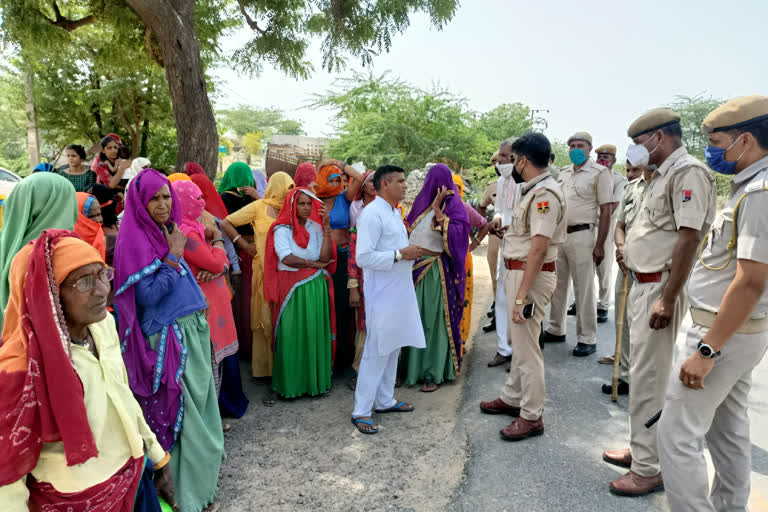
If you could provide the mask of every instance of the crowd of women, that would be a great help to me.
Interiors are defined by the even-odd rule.
[[[95,503],[107,510],[159,510],[159,497],[176,510],[200,512],[214,502],[227,425],[220,418],[241,417],[249,406],[241,382],[239,358],[250,360],[252,376],[271,386],[263,405],[272,406],[277,400],[329,394],[333,375],[358,368],[365,341],[363,273],[356,265],[356,221],[375,196],[372,170],[332,160],[298,165],[293,177],[281,171],[267,177],[240,161],[229,166],[217,188],[198,164],[190,161],[182,172],[165,175],[144,158],[131,159],[118,136],[110,135],[101,141],[102,152],[88,169],[82,146],[67,147],[68,168],[52,172],[37,172],[20,182],[5,202],[0,240],[0,386],[4,390],[0,400],[0,501],[14,510],[43,509],[89,510]],[[471,251],[488,231],[484,218],[462,201],[463,183],[445,164],[434,165],[408,214],[401,214],[414,242],[426,249],[413,274],[427,347],[403,352],[399,372],[406,385],[421,383],[423,392],[433,391],[459,373],[471,312]],[[470,245],[471,228],[480,230]]]

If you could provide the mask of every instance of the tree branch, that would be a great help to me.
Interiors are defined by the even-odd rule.
[[[151,39],[152,33],[151,29],[148,27],[146,27],[145,38],[145,46],[151,58],[162,68],[164,68],[164,62],[161,54],[152,45]]]
[[[256,31],[262,34],[266,34],[266,31],[260,28],[255,20],[252,19],[248,13],[242,1],[243,0],[238,0],[240,11],[244,17],[246,22],[251,29]]]
[[[83,18],[76,20],[71,20],[63,16],[57,3],[56,0],[53,0],[52,7],[56,18],[52,20],[47,15],[40,11],[37,11],[46,21],[55,26],[62,28],[68,32],[71,32],[80,27],[93,23],[95,19],[94,15],[89,15]]]

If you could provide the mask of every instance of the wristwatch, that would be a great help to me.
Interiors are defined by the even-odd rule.
[[[400,250],[396,250],[395,253],[395,262],[397,262],[401,261],[402,257]]]
[[[707,344],[700,340],[697,346],[700,355],[706,358],[710,358],[714,359],[720,355],[720,351],[715,351],[711,346]]]

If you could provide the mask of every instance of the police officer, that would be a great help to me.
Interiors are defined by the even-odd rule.
[[[642,115],[629,126],[628,134],[635,144],[642,145],[648,150],[650,163],[658,167],[646,189],[640,209],[625,242],[623,257],[625,266],[631,271],[634,281],[626,303],[630,324],[630,378],[634,386],[629,396],[630,434],[630,451],[604,451],[603,460],[621,466],[630,466],[630,472],[610,483],[610,491],[617,495],[636,496],[663,489],[663,482],[659,467],[656,428],[645,429],[644,423],[662,407],[672,364],[675,338],[685,311],[685,298],[680,292],[688,276],[698,245],[714,219],[716,196],[714,179],[703,164],[688,153],[683,145],[679,114],[667,109],[654,109]]]
[[[655,167],[648,165],[649,155],[644,146],[634,146],[627,156],[626,167],[628,183],[624,190],[622,200],[616,211],[615,246],[615,258],[621,269],[617,274],[615,285],[615,307],[616,326],[618,329],[618,317],[620,313],[621,297],[623,290],[623,282],[626,269],[623,265],[623,251],[626,235],[633,223],[642,202],[642,197]],[[619,375],[617,390],[619,395],[626,395],[629,391],[629,361],[630,356],[629,323],[626,313],[626,300],[622,324]],[[615,351],[611,355],[600,358],[599,363],[604,364],[614,364]],[[602,393],[612,394],[612,383],[602,385]],[[633,280],[629,278],[627,282],[627,294],[631,287]]]
[[[613,200],[613,187],[609,171],[589,158],[592,148],[592,138],[587,132],[578,132],[568,139],[572,164],[561,169],[558,180],[565,195],[568,206],[567,225],[567,242],[558,256],[557,286],[552,300],[549,327],[542,335],[542,342],[565,342],[565,327],[567,302],[571,277],[573,278],[576,303],[578,341],[572,355],[581,357],[593,354],[596,349],[596,302],[594,282],[594,268],[604,260],[605,243],[610,226],[611,204]]]
[[[613,166],[616,162],[616,146],[611,144],[604,144],[596,149],[597,163],[607,168],[610,172],[612,183],[612,202],[608,204],[611,212],[611,223],[605,243],[605,251],[606,257],[596,268],[596,273],[598,278],[599,288],[597,299],[597,323],[607,323],[612,292],[614,259],[612,258],[615,249],[614,240],[614,232],[616,224],[616,209],[622,199],[627,180],[624,176],[613,170]]]
[[[506,440],[519,440],[543,433],[542,415],[545,398],[545,369],[539,339],[544,312],[552,297],[557,281],[555,269],[559,250],[566,238],[566,216],[565,197],[557,182],[553,179],[547,169],[551,146],[546,137],[538,133],[529,133],[513,141],[511,148],[515,181],[521,184],[521,197],[514,209],[511,221],[504,232],[503,253],[505,269],[503,283],[508,299],[508,327],[513,350],[511,370],[500,398],[480,404],[481,411],[488,414],[505,414],[518,418],[500,432]],[[496,229],[500,228],[498,220],[494,220]]]
[[[492,284],[493,295],[494,300],[496,296],[498,252],[499,252],[500,240],[497,236],[492,235],[488,237],[488,246],[486,259],[489,266]],[[493,180],[488,184],[478,205],[478,212],[486,218],[488,206],[495,204],[497,189],[497,180]],[[495,308],[495,301],[494,302],[489,313],[492,322],[482,327],[484,332],[490,332],[496,329]],[[499,173],[495,167],[498,160],[498,151],[491,156],[490,162],[498,177]],[[490,366],[497,366],[504,363],[506,357],[498,363],[495,357]]]
[[[687,288],[693,322],[672,373],[659,427],[659,450],[667,497],[672,511],[747,510],[750,487],[751,453],[750,428],[747,410],[752,371],[760,362],[768,347],[768,207],[768,96],[755,95],[733,99],[711,112],[704,120],[701,130],[708,135],[707,164],[716,172],[727,175],[735,174],[726,206],[718,216],[695,261]],[[703,448],[705,438],[714,464],[715,475],[710,496]]]

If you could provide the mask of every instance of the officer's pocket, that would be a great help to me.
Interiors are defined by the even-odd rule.
[[[576,192],[579,197],[589,200],[594,199],[595,195],[595,188],[593,183],[589,183],[585,184],[580,184],[575,187]]]
[[[675,230],[674,218],[671,211],[666,202],[666,197],[661,196],[647,198],[646,207],[649,212],[649,221],[656,227],[663,230]]]

